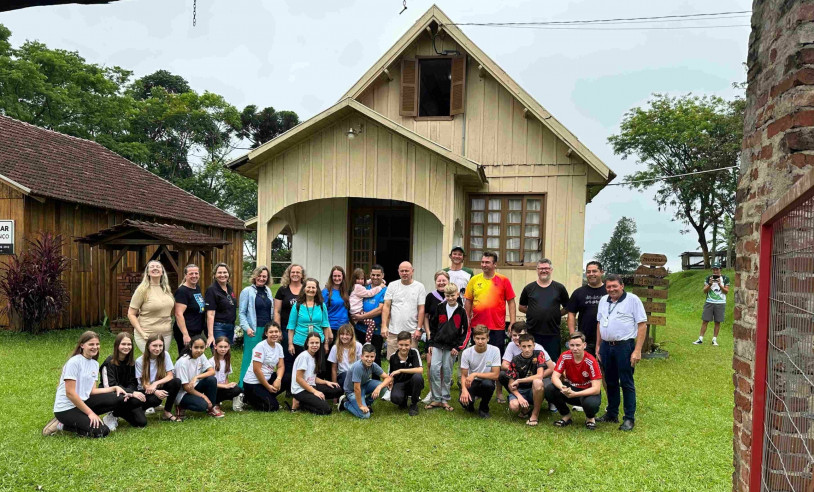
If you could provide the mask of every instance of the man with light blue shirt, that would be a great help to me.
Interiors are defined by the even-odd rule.
[[[635,365],[641,360],[641,351],[646,334],[647,316],[641,300],[634,294],[625,292],[622,278],[615,274],[608,274],[604,282],[608,293],[599,300],[597,316],[597,335],[598,357],[607,386],[607,399],[608,403],[605,414],[596,420],[600,422],[617,422],[620,403],[619,391],[621,387],[624,404],[624,419],[618,430],[629,431],[633,429],[635,421],[636,399],[634,376]]]

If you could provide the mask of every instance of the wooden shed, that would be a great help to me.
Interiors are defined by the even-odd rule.
[[[0,116],[0,220],[14,220],[14,252],[19,253],[25,245],[25,239],[46,231],[62,235],[66,242],[64,253],[71,258],[71,268],[65,279],[70,290],[71,305],[55,323],[56,327],[91,326],[101,323],[106,313],[111,319],[122,316],[121,305],[126,301],[147,260],[158,256],[176,282],[178,275],[173,263],[180,268],[190,260],[204,266],[204,275],[214,262],[226,262],[239,277],[242,267],[242,235],[245,228],[241,220],[190,194],[94,142],[65,135]],[[205,288],[212,279],[202,275],[201,284]],[[119,245],[130,242],[127,248],[116,247],[117,237]],[[6,326],[9,321],[2,317],[0,326]]]
[[[612,171],[470,40],[434,5],[344,94],[338,103],[229,164],[232,169],[258,181],[258,259],[269,262],[271,240],[286,227],[293,233],[292,261],[305,265],[309,275],[324,281],[333,264],[367,268],[373,263],[383,264],[387,279],[396,278],[396,265],[407,258],[414,263],[417,279],[431,286],[434,271],[448,263],[446,257],[452,246],[463,245],[469,266],[478,267],[483,250],[498,251],[500,270],[518,287],[536,278],[535,262],[545,255],[557,265],[557,278],[571,289],[581,285],[585,205],[615,176]]]

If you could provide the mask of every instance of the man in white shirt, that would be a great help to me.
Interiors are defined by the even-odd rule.
[[[414,269],[410,262],[404,261],[399,266],[398,272],[400,277],[400,282],[395,282],[389,285],[385,294],[382,315],[381,335],[387,340],[387,358],[389,359],[398,349],[397,337],[400,332],[409,331],[412,335],[412,348],[416,348],[421,335],[418,325],[418,319],[424,320],[424,307],[426,296],[425,285],[413,279]]]
[[[599,359],[607,386],[607,399],[608,403],[605,414],[597,420],[601,422],[618,422],[618,414],[620,402],[619,390],[621,385],[624,403],[624,419],[618,430],[629,431],[633,429],[635,420],[636,398],[634,379],[634,368],[641,358],[641,350],[646,334],[647,316],[641,300],[634,294],[625,292],[623,281],[619,275],[609,274],[604,281],[608,294],[600,299],[597,315],[597,341]]]

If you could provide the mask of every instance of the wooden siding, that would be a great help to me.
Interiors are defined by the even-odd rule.
[[[430,213],[420,207],[414,207],[412,242],[412,261],[415,271],[414,278],[423,283],[428,292],[435,288],[433,276],[435,272],[445,266],[443,250],[444,242],[444,229],[441,223]]]
[[[33,238],[36,234],[47,231],[63,235],[66,242],[64,253],[71,258],[71,267],[65,278],[71,297],[70,306],[55,324],[57,328],[99,325],[103,319],[105,310],[112,315],[113,306],[111,282],[116,282],[109,270],[111,256],[108,251],[75,242],[74,239],[90,234],[119,223],[126,219],[151,220],[155,218],[111,211],[54,200],[47,200],[43,203],[28,197],[11,199],[23,202],[24,213],[20,214],[18,203],[10,218],[16,218],[16,251],[22,251],[23,237]],[[215,249],[214,262],[228,262],[238,279],[242,270],[242,231],[215,228],[179,222],[161,221],[163,223],[173,223],[230,241],[223,249]],[[137,252],[128,252],[116,268],[116,273],[137,270]],[[7,218],[8,199],[0,198],[0,218]],[[8,188],[0,184],[0,197],[10,195]],[[212,280],[201,278],[201,285],[205,288]],[[155,251],[155,246],[147,249],[147,258]],[[7,326],[7,319],[0,319],[0,326]],[[237,280],[235,289],[239,290],[242,280]]]
[[[424,120],[399,115],[401,63],[395,63],[388,69],[394,80],[381,77],[359,96],[358,101],[403,126],[457,153],[484,165],[507,164],[564,164],[581,162],[579,158],[567,156],[568,146],[559,139],[538,120],[525,117],[523,105],[495,79],[487,75],[480,76],[477,63],[470,57],[467,63],[466,96],[466,106],[464,114],[455,116],[450,120]],[[402,57],[428,56],[435,55],[429,35],[422,35],[403,52]],[[436,44],[439,50],[448,49],[461,49],[456,43],[448,38],[442,42],[439,37]]]
[[[347,257],[348,207],[348,201],[345,197],[336,199],[318,200],[298,204],[293,207],[293,212],[296,216],[297,227],[294,231],[292,238],[292,262],[305,266],[307,276],[317,279],[323,288],[332,267],[338,265],[345,267]]]

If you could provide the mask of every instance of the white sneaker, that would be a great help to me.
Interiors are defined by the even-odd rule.
[[[432,399],[432,394],[433,393],[429,392],[428,393],[422,400],[423,404],[427,404],[431,403]]]
[[[385,390],[385,394],[380,398],[384,401],[391,401],[391,394],[390,390],[386,388]]]
[[[572,405],[572,410],[578,412],[584,412],[584,411],[583,407],[575,405],[573,407]]]
[[[235,412],[239,412],[243,411],[244,401],[244,396],[245,395],[241,394],[232,399],[232,408]]]
[[[717,341],[718,340],[713,339],[712,344],[714,346],[719,346],[719,345]]]
[[[700,339],[698,339],[694,342],[692,343],[698,345],[699,345],[703,344],[703,340],[699,338]]]
[[[63,424],[56,419],[57,418],[52,418],[46,425],[43,430],[42,433],[43,436],[50,436],[55,434],[63,429]]]
[[[111,413],[106,414],[102,419],[103,424],[107,426],[111,431],[116,431],[118,424],[118,418]]]
[[[339,412],[345,410],[344,404],[346,399],[346,395],[344,393],[339,399],[337,404],[337,408]]]
[[[145,410],[145,415],[155,414],[155,409],[154,407],[150,407]]]
[[[554,404],[550,404],[549,407],[549,411],[554,412],[558,411],[557,410],[557,408]]]

